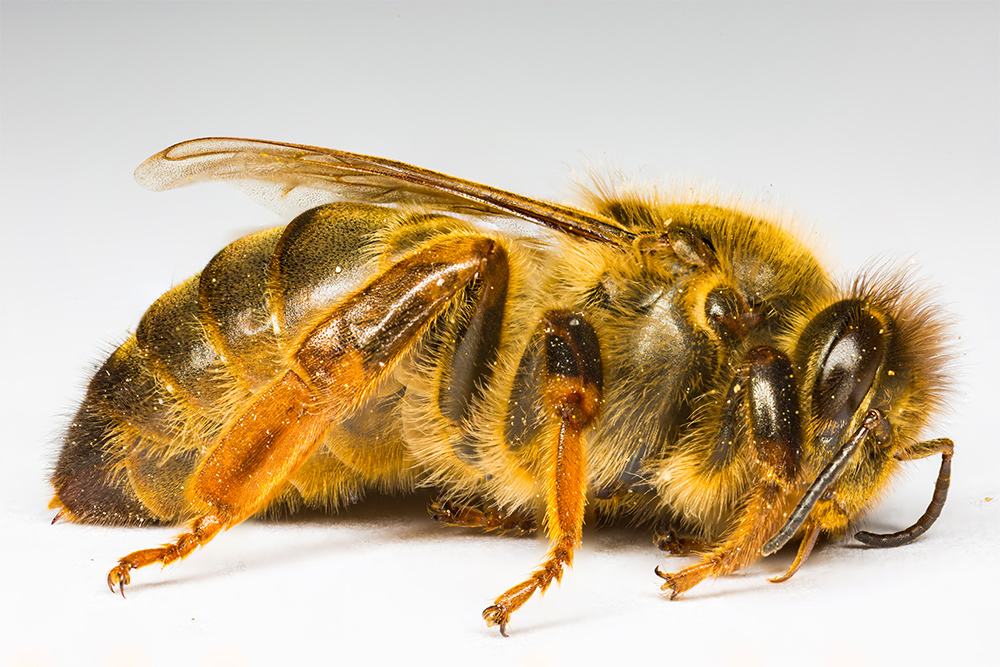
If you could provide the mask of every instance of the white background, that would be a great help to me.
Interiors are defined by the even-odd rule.
[[[312,662],[532,664],[859,664],[984,663],[997,655],[1000,531],[998,250],[1000,246],[1000,9],[996,3],[834,4],[307,4],[3,3],[2,8],[2,179],[0,515],[0,664],[152,664],[227,665]],[[381,155],[540,197],[565,198],[573,169],[600,162],[642,179],[699,183],[794,212],[837,275],[848,275],[874,256],[916,263],[954,319],[958,355],[954,406],[927,435],[952,437],[957,444],[951,497],[937,526],[914,545],[884,552],[828,543],[790,582],[777,587],[764,581],[789,565],[785,552],[738,576],[703,583],[678,603],[661,600],[653,567],[664,562],[644,533],[592,531],[564,583],[516,613],[507,641],[481,622],[480,610],[540,561],[545,542],[449,533],[429,523],[418,500],[361,507],[336,517],[240,525],[180,565],[136,572],[127,602],[106,591],[104,573],[123,554],[168,539],[175,531],[49,525],[47,474],[62,430],[93,370],[162,291],[200,269],[222,245],[249,231],[283,222],[219,184],[154,195],[133,184],[130,172],[147,156],[185,138],[218,134],[301,142]],[[927,506],[938,459],[915,463],[869,523],[884,532],[911,523]]]

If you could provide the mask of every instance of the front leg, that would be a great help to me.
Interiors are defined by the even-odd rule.
[[[656,568],[655,573],[666,581],[661,588],[672,601],[708,577],[715,577],[737,571],[759,559],[762,545],[781,527],[784,517],[783,513],[774,511],[776,507],[787,505],[787,493],[777,484],[764,484],[754,489],[740,516],[736,527],[722,543],[704,555],[701,562],[683,569],[676,573],[666,574]]]
[[[598,416],[602,399],[603,373],[597,334],[581,314],[569,312],[549,312],[544,316],[538,335],[542,346],[541,383],[546,424],[543,430],[543,446],[546,452],[544,485],[545,495],[545,525],[551,544],[547,559],[528,579],[511,588],[496,599],[493,605],[484,610],[483,615],[489,626],[498,625],[503,636],[507,636],[507,628],[511,614],[519,608],[537,591],[544,592],[554,580],[560,581],[564,567],[572,564],[574,548],[581,542],[585,506],[587,474],[584,432]]]
[[[802,435],[797,391],[791,362],[785,355],[769,347],[758,347],[750,351],[732,383],[720,431],[720,439],[728,443],[730,433],[745,433],[755,451],[761,481],[750,490],[729,532],[719,544],[703,555],[702,561],[670,575],[656,569],[656,574],[666,581],[662,588],[673,600],[705,579],[737,571],[761,558],[761,547],[780,529],[793,505],[789,496],[798,489]]]

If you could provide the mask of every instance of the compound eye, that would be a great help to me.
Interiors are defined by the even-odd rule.
[[[831,306],[818,315],[810,325],[819,343],[825,337],[827,341],[819,360],[818,371],[812,393],[813,412],[818,421],[820,437],[837,438],[860,408],[873,383],[885,355],[886,343],[885,326],[858,301],[841,301]]]

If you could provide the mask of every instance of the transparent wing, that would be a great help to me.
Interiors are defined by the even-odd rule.
[[[235,181],[255,199],[270,203],[293,202],[304,207],[341,200],[394,205],[413,203],[446,212],[487,216],[513,216],[573,235],[616,245],[628,245],[634,236],[607,218],[570,207],[545,202],[395,161],[330,149],[274,142],[231,138],[204,138],[179,143],[149,158],[135,172],[137,182],[152,190],[166,190],[202,180]]]

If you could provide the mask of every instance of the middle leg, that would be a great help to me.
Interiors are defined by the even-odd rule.
[[[537,591],[543,592],[555,581],[560,580],[564,567],[572,564],[574,548],[581,542],[586,496],[587,473],[584,440],[584,430],[593,423],[600,411],[603,388],[603,374],[599,343],[594,330],[579,313],[555,311],[545,314],[539,331],[542,359],[540,369],[545,424],[542,446],[546,448],[544,485],[545,493],[545,525],[551,544],[547,559],[529,578],[504,592],[482,613],[489,626],[498,625],[504,637],[512,613],[522,606]]]

